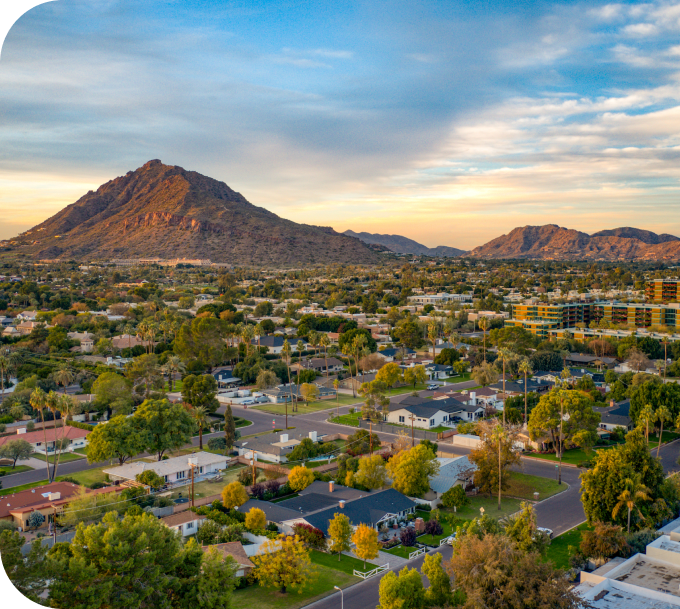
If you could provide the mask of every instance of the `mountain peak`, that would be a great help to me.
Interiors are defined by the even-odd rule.
[[[408,238],[398,235],[378,234],[374,234],[366,232],[357,233],[351,230],[346,230],[343,234],[360,239],[365,243],[372,245],[377,245],[382,246],[395,253],[421,255],[449,257],[454,257],[462,255],[465,251],[453,247],[445,246],[438,246],[435,248],[430,248]]]

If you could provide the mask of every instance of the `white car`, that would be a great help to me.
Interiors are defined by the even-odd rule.
[[[436,390],[440,387],[436,384],[430,384],[427,386],[427,390]]]
[[[553,535],[553,530],[549,529],[550,528],[537,527],[537,531],[544,533],[547,535],[549,539],[552,539]]]

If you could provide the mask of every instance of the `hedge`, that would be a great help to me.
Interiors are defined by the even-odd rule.
[[[67,426],[68,426],[85,430],[89,431],[93,431],[94,430],[94,426],[88,424],[83,422],[71,421],[70,420],[66,422]]]

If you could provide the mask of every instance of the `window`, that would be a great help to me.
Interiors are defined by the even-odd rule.
[[[187,529],[193,529],[194,527],[194,522],[188,522],[186,526]]]
[[[165,482],[167,483],[168,481],[168,476],[166,475],[163,477]]]
[[[203,466],[200,466],[199,469],[199,474],[202,474],[204,469]]]
[[[178,472],[176,477],[177,477],[178,480],[183,479],[185,476],[185,472],[183,471],[179,472]]]
[[[434,426],[435,424],[435,419],[430,419],[429,424],[430,426]]]
[[[405,416],[399,416],[399,421],[400,423],[404,423],[405,421]]]

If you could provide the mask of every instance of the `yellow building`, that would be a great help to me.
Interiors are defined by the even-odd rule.
[[[645,290],[645,297],[648,303],[661,303],[676,302],[680,299],[678,296],[678,289],[680,284],[680,280],[664,279],[657,279],[647,282]]]

